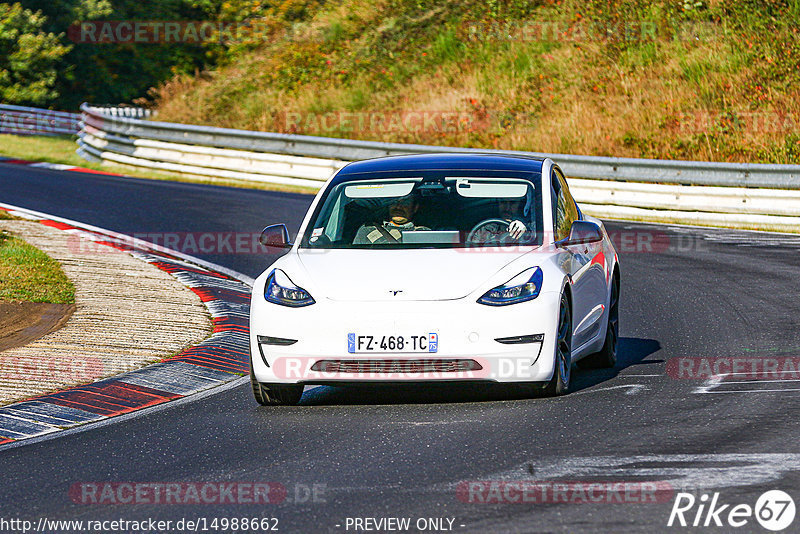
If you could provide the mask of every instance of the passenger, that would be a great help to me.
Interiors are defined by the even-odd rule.
[[[411,221],[418,209],[418,202],[415,194],[410,194],[396,199],[389,209],[390,220],[380,224],[370,223],[365,224],[360,227],[354,239],[353,244],[377,244],[398,243],[402,242],[402,232],[425,230],[430,230],[430,228],[416,225]]]

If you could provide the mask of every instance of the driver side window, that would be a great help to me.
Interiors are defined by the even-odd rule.
[[[562,174],[558,171],[554,169],[551,177],[553,205],[553,215],[555,236],[555,240],[557,241],[568,237],[572,223],[580,218],[577,207],[567,188],[565,180]]]

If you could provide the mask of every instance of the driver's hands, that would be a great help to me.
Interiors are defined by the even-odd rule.
[[[527,230],[526,226],[522,222],[518,220],[514,220],[509,224],[507,232],[515,240],[520,238]]]
[[[488,243],[491,239],[493,234],[483,228],[475,233],[471,241],[473,243],[477,243],[481,244],[484,243]]]

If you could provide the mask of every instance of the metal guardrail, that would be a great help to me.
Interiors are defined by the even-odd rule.
[[[552,157],[569,176],[597,179],[702,185],[800,189],[800,165],[756,164],[636,159],[493,150],[375,142],[240,130],[152,121],[128,120],[102,113],[100,109],[84,104],[81,108],[84,114],[84,122],[108,132],[126,136],[197,145],[300,156],[337,159],[349,161],[389,155],[442,152],[488,152]]]
[[[4,104],[0,104],[0,133],[23,135],[77,135],[80,129],[81,114],[55,111],[44,109]]]
[[[240,130],[142,120],[84,103],[78,153],[89,159],[113,161],[130,165],[207,176],[318,187],[348,161],[389,155],[443,152],[473,152],[551,156],[570,178],[572,192],[587,212],[601,216],[739,227],[761,227],[774,230],[800,231],[800,166],[787,165],[722,163],[616,158],[473,149],[375,142]]]

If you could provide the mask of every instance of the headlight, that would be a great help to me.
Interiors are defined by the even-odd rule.
[[[476,301],[479,303],[494,306],[499,306],[513,304],[534,299],[538,296],[541,288],[543,277],[542,270],[538,267],[534,267],[526,270],[513,278],[503,285],[494,288],[486,293]]]
[[[264,294],[266,301],[285,306],[294,307],[301,307],[310,305],[316,303],[307,291],[294,285],[287,275],[279,269],[275,269],[270,274],[266,282]]]

